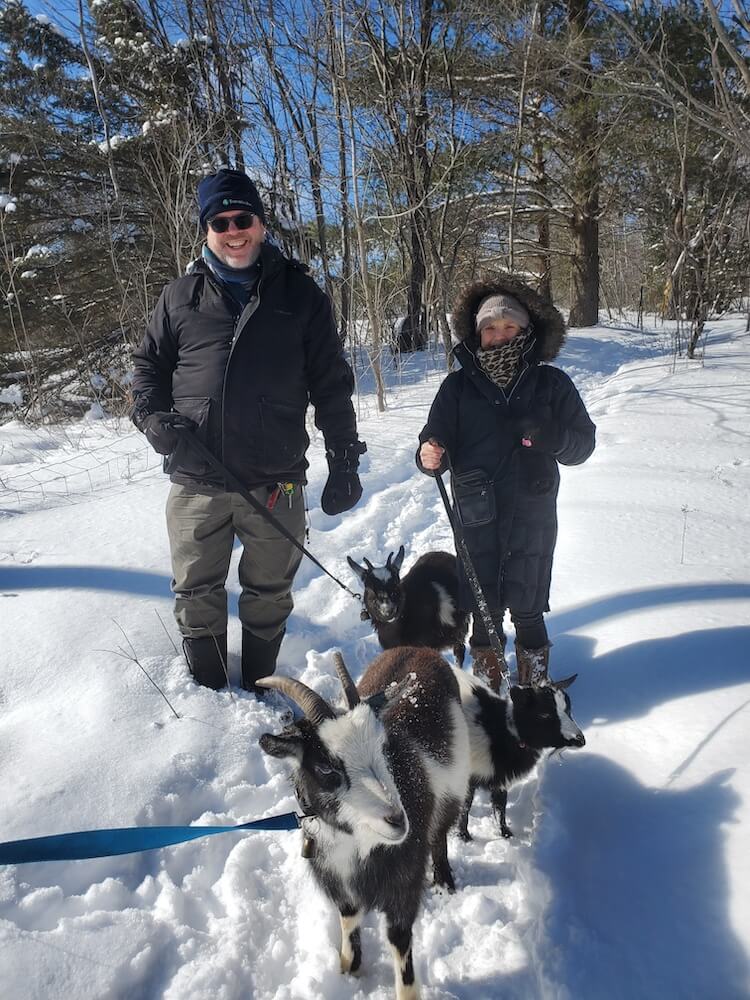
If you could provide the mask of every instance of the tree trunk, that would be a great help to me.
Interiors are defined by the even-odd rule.
[[[571,92],[574,96],[568,108],[573,142],[574,166],[571,186],[574,204],[570,224],[573,247],[571,278],[571,306],[569,324],[578,327],[595,326],[598,322],[599,296],[599,179],[597,110],[593,92],[593,73],[587,24],[590,15],[589,0],[568,0],[569,25],[572,44]]]
[[[573,251],[571,281],[571,306],[569,320],[569,325],[573,327],[586,327],[595,326],[598,322],[599,300],[599,265],[598,222],[592,213],[594,209],[589,202],[590,211],[576,212],[571,222],[571,227],[573,234]]]
[[[407,293],[407,313],[398,335],[398,351],[407,353],[424,349],[427,343],[426,319],[424,305],[425,265],[423,244],[418,228],[415,212],[410,223],[411,236],[410,245],[410,272]]]
[[[548,186],[543,146],[541,140],[535,138],[533,146],[533,156],[535,189],[538,199],[545,206],[540,212],[537,219],[537,238],[539,249],[539,266],[538,291],[545,302],[552,303],[552,268],[550,214],[547,207],[549,203],[548,194]]]

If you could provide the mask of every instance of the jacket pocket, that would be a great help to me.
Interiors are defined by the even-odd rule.
[[[302,463],[309,443],[309,438],[305,429],[305,408],[261,397],[260,412],[263,442],[264,469],[269,472],[289,472]]]
[[[559,473],[556,461],[550,456],[531,450],[522,450],[520,454],[520,479],[522,492],[531,497],[542,497],[556,494],[559,483]]]
[[[209,429],[210,423],[211,397],[185,397],[174,400],[174,407],[177,412],[186,416],[195,422],[196,428],[192,433],[207,447],[212,451]],[[168,473],[178,472],[197,477],[209,477],[212,473],[212,469],[196,452],[181,435],[176,450],[166,458],[164,464],[164,471]]]
[[[482,470],[470,470],[470,471],[453,476],[453,490],[457,508],[461,522],[464,527],[474,527],[488,524],[494,521],[496,516],[496,508],[493,484]]]

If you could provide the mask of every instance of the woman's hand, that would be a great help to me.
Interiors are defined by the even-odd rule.
[[[421,464],[426,470],[433,471],[437,471],[441,466],[445,449],[433,439],[430,439],[421,445],[419,456]]]

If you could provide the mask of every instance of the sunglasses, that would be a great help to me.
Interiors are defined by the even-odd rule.
[[[250,229],[253,225],[255,217],[255,213],[244,212],[232,217],[216,217],[209,220],[207,225],[216,233],[222,234],[229,231],[231,224],[238,230],[245,230]]]

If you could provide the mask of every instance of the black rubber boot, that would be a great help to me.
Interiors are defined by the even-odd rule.
[[[255,680],[274,674],[279,651],[285,632],[284,628],[273,640],[264,640],[243,627],[242,632],[242,687],[247,690],[259,695],[265,694],[265,689],[256,688]]]
[[[196,683],[218,691],[227,685],[227,634],[217,636],[208,636],[195,638],[185,637],[183,641],[183,651],[187,662],[188,668]]]

